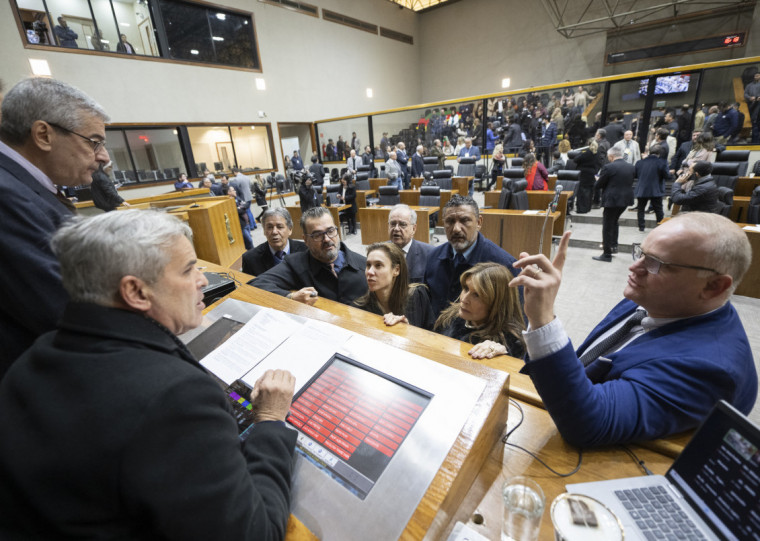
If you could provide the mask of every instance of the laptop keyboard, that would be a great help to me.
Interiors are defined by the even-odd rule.
[[[633,519],[647,540],[705,540],[704,534],[698,530],[696,525],[670,495],[665,486],[652,486],[654,487],[617,490],[615,494]]]

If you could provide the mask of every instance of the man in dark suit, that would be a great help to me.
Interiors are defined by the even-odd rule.
[[[312,306],[320,296],[349,305],[356,299],[368,291],[365,273],[366,258],[348,249],[346,245],[338,240],[338,230],[328,209],[324,207],[314,207],[301,214],[301,225],[308,251],[292,254],[281,264],[276,266],[249,282],[251,285]]]
[[[697,138],[703,131],[695,129],[692,133],[691,140],[683,143],[679,146],[670,163],[669,173],[674,176],[678,170],[679,171],[683,162],[691,150],[693,145]]]
[[[418,145],[415,153],[412,157],[411,174],[412,178],[418,178],[423,176],[424,172],[424,162],[422,154],[425,148],[421,145]]]
[[[612,262],[612,254],[618,253],[618,224],[620,216],[628,205],[632,204],[634,200],[632,188],[635,174],[635,167],[625,160],[623,150],[614,145],[607,153],[610,162],[603,167],[601,171],[595,187],[602,192],[603,222],[603,254],[592,258],[597,261]]]
[[[661,158],[662,148],[660,144],[653,144],[649,150],[649,154],[635,165],[635,174],[637,183],[634,195],[637,199],[637,214],[639,230],[643,232],[645,228],[645,213],[647,202],[650,201],[655,213],[657,224],[663,219],[664,215],[662,204],[662,199],[665,194],[665,181],[671,178],[665,159]]]
[[[606,138],[610,146],[614,146],[618,141],[622,140],[624,136],[625,128],[623,125],[623,118],[619,115],[611,115],[610,123],[604,127],[606,134]]]
[[[469,196],[453,195],[442,210],[444,227],[448,242],[435,248],[429,253],[423,282],[430,288],[432,309],[437,317],[444,308],[457,299],[461,292],[460,276],[466,270],[481,262],[493,262],[503,264],[514,275],[518,274],[511,265],[516,261],[513,256],[485,237],[480,232],[483,220],[476,202]]]
[[[293,226],[292,218],[286,208],[278,207],[264,211],[261,220],[266,241],[244,253],[242,259],[242,272],[258,276],[275,266],[283,262],[289,254],[306,251],[307,247],[302,241],[290,240]]]
[[[128,210],[97,215],[62,227],[51,241],[70,300],[55,331],[43,335],[15,362],[0,385],[0,499],[2,503],[1,539],[283,539],[289,515],[291,478],[297,433],[284,424],[293,394],[295,379],[288,371],[267,371],[243,399],[252,401],[255,427],[242,442],[225,392],[176,336],[198,326],[203,319],[203,288],[209,283],[197,264],[189,227],[173,216],[163,213]],[[45,400],[28,401],[29,388],[44,388]]]
[[[410,189],[410,175],[408,167],[408,158],[407,154],[405,150],[405,143],[399,142],[397,146],[396,153],[396,160],[400,166],[403,177],[403,189]]]
[[[398,204],[391,209],[388,218],[389,239],[405,253],[410,283],[422,283],[429,253],[433,250],[433,246],[427,243],[418,241],[413,238],[417,228],[417,213],[406,204]]]
[[[321,190],[324,183],[324,167],[318,161],[317,156],[312,156],[311,161],[312,162],[308,169],[313,178],[313,184]]]
[[[2,119],[0,125],[0,216],[4,217],[0,235],[0,344],[0,377],[17,357],[41,334],[54,329],[68,298],[62,286],[58,262],[48,246],[48,238],[76,211],[60,190],[64,186],[91,185],[93,173],[110,161],[104,146],[107,115],[101,107],[81,91],[54,79],[32,78],[21,81],[7,93],[2,103]]]

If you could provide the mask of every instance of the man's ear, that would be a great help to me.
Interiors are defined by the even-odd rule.
[[[34,145],[36,147],[43,151],[48,152],[52,151],[53,139],[57,135],[53,133],[54,128],[46,122],[38,120],[33,123],[30,132],[30,140]]]
[[[128,275],[121,278],[119,286],[119,293],[122,301],[130,309],[139,312],[144,313],[150,310],[152,306],[152,298],[149,287],[143,280],[131,275]]]
[[[718,274],[720,275],[715,275],[709,278],[705,286],[702,291],[702,294],[705,299],[711,299],[719,296],[725,293],[733,285],[733,280],[731,276],[726,274]]]
[[[480,232],[480,228],[481,229],[483,221],[483,215],[481,214],[478,215],[477,223],[477,227]]]

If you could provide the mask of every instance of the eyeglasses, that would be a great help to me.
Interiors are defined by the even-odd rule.
[[[106,147],[106,140],[93,139],[85,136],[74,131],[51,122],[46,122],[50,125],[56,128],[75,135],[89,142],[92,146],[94,153],[96,153],[102,148]]]
[[[389,225],[390,229],[394,229],[397,227],[401,229],[405,229],[411,225],[407,222],[401,221],[389,221]]]
[[[326,236],[330,238],[334,238],[337,234],[337,228],[333,226],[328,228],[324,231],[317,231],[307,235],[310,238],[315,241],[321,242]]]
[[[713,269],[705,267],[665,262],[651,255],[647,254],[641,249],[641,245],[635,242],[632,246],[632,257],[635,262],[639,261],[643,256],[644,260],[644,266],[648,273],[655,275],[658,274],[662,266],[668,266],[685,268],[709,271],[716,274],[720,274],[719,272]]]

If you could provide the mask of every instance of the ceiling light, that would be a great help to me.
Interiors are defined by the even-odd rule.
[[[39,76],[50,77],[52,74],[47,60],[41,59],[31,59],[30,57],[29,62],[32,72],[35,76]]]
[[[217,13],[216,16],[216,18],[223,21],[226,20],[226,14],[222,13]]]
[[[224,38],[222,37],[214,36],[211,38],[215,41],[224,41]]]
[[[372,98],[373,96],[373,89],[371,88],[367,88],[366,91],[366,95],[368,98]]]
[[[266,90],[266,86],[265,79],[261,78],[256,78],[256,86],[257,90],[262,90],[260,91]]]
[[[195,49],[192,49],[191,51],[190,49],[190,53],[194,55],[198,55],[199,53],[199,51]]]
[[[511,78],[503,78],[502,81],[502,88],[509,88],[511,84]]]

